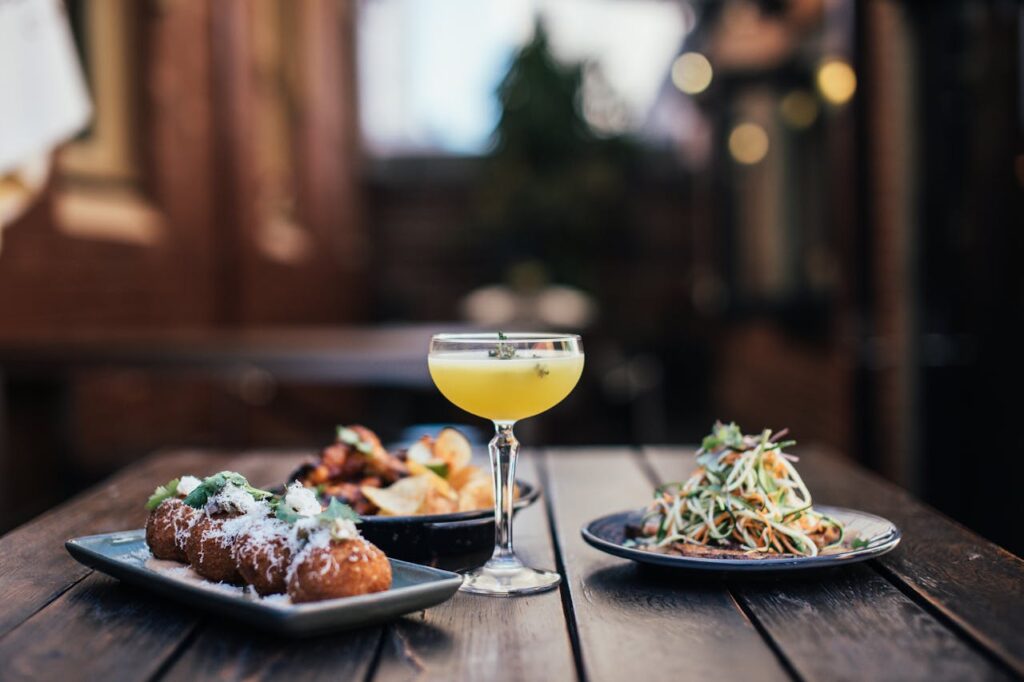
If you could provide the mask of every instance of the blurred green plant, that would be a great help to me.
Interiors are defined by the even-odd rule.
[[[598,136],[582,115],[583,65],[559,63],[552,55],[545,30],[538,21],[533,38],[515,56],[497,91],[502,111],[495,132],[495,147],[485,163],[475,189],[476,204],[472,228],[483,259],[493,265],[489,281],[511,281],[525,266],[540,273],[542,278],[594,291],[599,283],[601,266],[611,255],[622,255],[627,237],[627,179],[636,154],[633,143],[623,136]]]

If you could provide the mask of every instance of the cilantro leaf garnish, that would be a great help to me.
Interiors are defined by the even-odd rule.
[[[262,500],[273,496],[271,492],[252,487],[245,477],[236,472],[228,471],[223,471],[203,479],[201,484],[184,499],[184,503],[194,508],[200,508],[206,505],[210,498],[216,495],[229,483],[245,489],[255,500]]]
[[[154,509],[165,500],[176,496],[179,482],[179,478],[174,478],[167,483],[156,488],[145,504],[145,508],[150,511]]]
[[[341,502],[333,497],[327,508],[314,517],[320,525],[326,525],[336,520],[349,520],[355,523],[360,523],[362,518],[348,505]],[[297,513],[283,502],[283,497],[276,502],[275,517],[292,525],[304,517]]]
[[[274,514],[276,518],[289,524],[293,524],[301,518],[304,518],[297,513],[290,507],[283,503],[283,498],[278,498],[273,506],[274,508]]]
[[[727,425],[717,420],[712,429],[712,433],[704,437],[701,447],[703,451],[714,451],[726,447],[741,451],[745,449],[744,441],[742,432],[739,426],[733,421]]]
[[[327,508],[316,517],[323,521],[348,520],[357,523],[361,522],[360,516],[348,505],[337,500],[337,498],[332,498]]]

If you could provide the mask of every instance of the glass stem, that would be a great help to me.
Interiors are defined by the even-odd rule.
[[[516,461],[520,445],[513,433],[513,421],[501,422],[495,421],[496,436],[489,442],[489,450],[493,479],[495,506],[495,547],[492,557],[486,566],[492,569],[518,569],[523,565],[514,554],[512,528],[513,504]]]

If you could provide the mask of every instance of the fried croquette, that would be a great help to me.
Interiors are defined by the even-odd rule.
[[[242,583],[242,577],[239,573],[234,556],[235,542],[239,530],[238,525],[243,516],[220,513],[211,515],[201,512],[199,517],[192,526],[186,548],[187,559],[195,572],[211,581],[238,584]]]
[[[384,591],[391,587],[392,575],[390,563],[382,550],[360,537],[352,539],[332,540],[325,544],[311,543],[298,554],[289,572],[288,593],[293,602],[298,603],[345,597]]]
[[[146,542],[153,556],[159,559],[187,562],[186,546],[192,525],[200,514],[194,509],[186,505],[178,498],[167,498],[149,513],[146,525]]]
[[[235,546],[235,559],[237,570],[243,580],[254,588],[261,596],[284,593],[287,588],[287,572],[296,551],[291,537],[289,524],[275,519],[269,518],[254,523],[245,531],[238,536]]]

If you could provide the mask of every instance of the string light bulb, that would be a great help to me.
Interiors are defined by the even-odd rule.
[[[746,165],[753,165],[764,159],[769,149],[769,138],[763,127],[755,123],[745,122],[734,127],[728,138],[728,146],[730,153],[737,162]]]
[[[817,87],[822,97],[832,105],[840,106],[848,102],[853,96],[856,90],[857,84],[856,74],[848,63],[840,59],[830,59],[821,63],[817,71],[816,78]]]
[[[671,77],[674,84],[680,91],[690,95],[698,94],[706,90],[711,84],[713,77],[713,70],[711,64],[705,56],[696,52],[688,52],[679,56],[673,63],[671,70]]]

